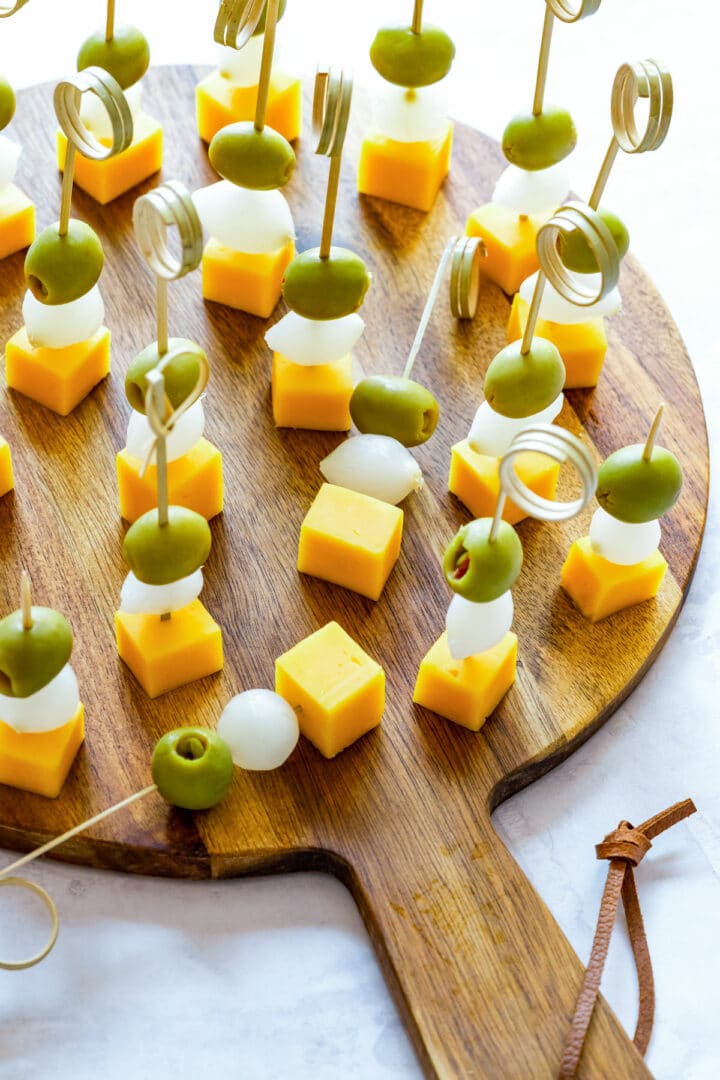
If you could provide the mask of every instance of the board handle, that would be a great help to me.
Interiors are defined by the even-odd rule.
[[[400,849],[396,835],[383,854],[382,842],[364,853],[361,865],[333,867],[355,898],[427,1076],[446,1078],[556,1078],[564,1043],[582,981],[583,967],[554,919],[496,833],[487,814],[483,821],[472,821],[474,844],[468,847],[450,839],[432,846],[422,826],[404,836]],[[625,1080],[651,1076],[640,1055],[604,1000],[598,1001],[578,1074],[580,1078],[622,1076]],[[438,806],[432,812],[442,820],[446,807]]]

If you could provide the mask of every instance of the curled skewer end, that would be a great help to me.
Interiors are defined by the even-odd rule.
[[[538,424],[521,432],[516,436],[500,462],[500,478],[501,490],[522,510],[529,515],[544,521],[559,521],[568,520],[581,512],[594,496],[597,485],[597,469],[589,449],[573,434],[555,425]],[[534,492],[520,479],[514,466],[516,458],[527,451],[539,452],[561,464],[568,462],[574,466],[580,478],[583,490],[581,496],[574,500],[563,502],[547,499]]]

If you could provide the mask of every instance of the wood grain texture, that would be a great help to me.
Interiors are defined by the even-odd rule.
[[[223,450],[228,494],[226,513],[213,523],[214,543],[203,600],[224,629],[227,661],[224,673],[150,702],[115,655],[112,621],[123,577],[113,452],[123,445],[128,413],[122,375],[133,355],[154,337],[153,289],[130,228],[132,204],[141,188],[103,209],[76,191],[73,213],[90,221],[103,238],[107,261],[102,284],[113,341],[113,375],[65,420],[11,392],[0,392],[0,430],[13,446],[17,491],[0,502],[0,612],[15,607],[20,568],[31,568],[36,601],[63,609],[76,633],[74,660],[87,713],[87,741],[56,803],[0,787],[0,843],[25,850],[147,784],[150,750],[160,733],[186,722],[213,725],[229,696],[251,686],[272,686],[274,657],[332,618],[387,669],[388,707],[382,727],[329,763],[304,741],[286,768],[268,775],[237,773],[230,795],[218,809],[192,817],[150,797],[58,851],[64,860],[147,873],[202,877],[315,868],[334,873],[350,887],[362,913],[428,1074],[449,1077],[549,1077],[555,1074],[581,976],[581,965],[550,915],[494,832],[489,813],[498,803],[564,759],[605,721],[651,665],[673,624],[693,574],[706,514],[708,463],[704,418],[694,374],[675,326],[650,282],[631,258],[622,269],[623,312],[609,322],[610,349],[599,388],[570,392],[560,422],[586,439],[601,459],[620,445],[641,439],[660,399],[669,405],[661,441],[681,457],[687,479],[680,501],[665,521],[662,549],[671,567],[658,599],[591,627],[559,588],[559,570],[572,539],[587,531],[590,513],[565,525],[521,524],[527,562],[514,593],[520,652],[517,683],[478,736],[411,705],[418,662],[442,628],[448,600],[438,556],[468,512],[445,490],[451,445],[464,436],[481,397],[484,369],[504,342],[509,300],[490,282],[483,285],[477,319],[458,325],[441,301],[419,358],[415,375],[437,393],[442,412],[438,433],[418,453],[427,487],[407,502],[403,552],[379,603],[296,573],[294,566],[299,525],[321,481],[317,465],[342,436],[273,429],[269,396],[270,355],[262,339],[267,323],[202,301],[197,273],[171,288],[170,332],[195,338],[206,348],[214,369],[207,397],[208,435]],[[444,241],[489,194],[503,163],[498,147],[477,132],[457,127],[452,177],[429,216],[354,194],[354,169],[367,109],[357,99],[342,178],[335,240],[362,253],[375,275],[363,313],[368,326],[356,356],[367,372],[401,371]],[[200,71],[174,68],[153,70],[147,79],[147,106],[166,126],[165,176],[196,187],[215,179],[193,125],[193,88]],[[60,181],[53,167],[52,87],[43,85],[21,95],[15,129],[25,148],[19,180],[36,198],[40,227],[57,219]],[[647,1076],[643,1063],[605,1004],[600,1004],[580,1072],[582,1076]],[[298,149],[299,169],[287,193],[295,215],[299,250],[318,244],[327,164],[303,141]],[[0,265],[3,341],[21,324],[22,255]],[[609,807],[608,828],[625,808]]]

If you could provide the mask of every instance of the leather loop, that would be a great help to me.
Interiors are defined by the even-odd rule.
[[[596,855],[598,859],[620,859],[630,862],[633,866],[637,866],[653,844],[642,830],[636,829],[627,821],[621,821],[616,829],[605,837],[604,841],[596,846]]]
[[[652,966],[635,883],[634,869],[650,849],[652,839],[697,810],[691,799],[674,804],[635,828],[625,819],[595,847],[598,859],[609,859],[610,863],[590,956],[568,1036],[564,1047],[559,1074],[560,1080],[567,1080],[575,1076],[599,991],[601,979],[619,904],[622,900],[637,973],[639,996],[638,1018],[633,1041],[640,1053],[644,1054],[648,1046],[653,1024],[655,999]]]

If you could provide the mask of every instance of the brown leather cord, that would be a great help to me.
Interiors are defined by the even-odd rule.
[[[696,811],[694,803],[689,799],[677,803],[635,827],[625,820],[596,847],[597,858],[611,860],[601,903],[591,953],[569,1033],[564,1048],[558,1080],[566,1080],[575,1076],[597,997],[619,903],[622,899],[637,972],[639,995],[638,1018],[633,1041],[643,1056],[648,1046],[653,1024],[655,999],[652,966],[633,871],[650,848],[652,839]]]

